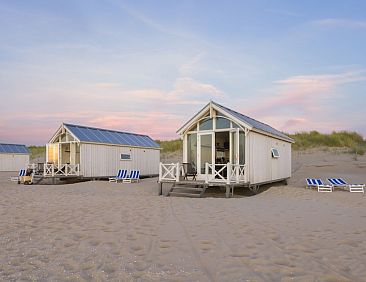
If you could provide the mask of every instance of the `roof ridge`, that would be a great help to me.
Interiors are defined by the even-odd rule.
[[[0,145],[10,145],[23,146],[28,147],[24,144],[20,144],[10,143],[4,143],[0,142]]]
[[[149,137],[151,140],[151,137],[145,134],[135,133],[123,131],[114,130],[110,129],[106,129],[95,127],[80,125],[68,123],[62,123],[67,126],[72,126],[86,128],[98,130],[104,131],[108,131],[113,132],[127,134],[140,136]]]

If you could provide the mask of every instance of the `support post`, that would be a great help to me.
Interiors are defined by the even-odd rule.
[[[162,164],[160,161],[159,166],[159,182],[161,182],[162,174]]]
[[[179,167],[180,169],[179,163],[180,162],[176,163],[176,182],[179,182],[180,175],[180,171]]]
[[[230,185],[226,185],[226,195],[225,193],[226,198],[229,198],[230,196]]]
[[[163,184],[164,183],[160,182],[158,184],[159,187],[157,188],[159,188],[158,193],[159,196],[163,195],[162,194],[162,190]]]

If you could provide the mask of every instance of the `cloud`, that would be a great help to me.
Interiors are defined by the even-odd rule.
[[[337,95],[336,88],[341,85],[361,81],[366,81],[366,77],[364,69],[357,71],[352,71],[336,74],[301,75],[297,76],[292,76],[288,78],[273,82],[278,86],[277,91],[273,96],[268,98],[255,109],[256,112],[269,112],[278,111],[279,109],[283,110],[283,106],[287,107],[291,106],[297,109],[303,110],[308,113],[318,111],[324,109],[324,105],[323,102],[328,99]]]
[[[178,137],[175,133],[176,129],[183,123],[184,117],[178,114],[174,114],[161,111],[141,111],[137,112],[133,111],[117,111],[113,112],[107,111],[81,111],[77,112],[59,112],[39,114],[28,113],[26,114],[15,114],[11,117],[7,117],[0,125],[1,142],[32,144],[41,145],[47,143],[51,136],[55,132],[62,122],[77,124],[96,127],[137,133],[146,134],[155,139],[174,139]],[[18,120],[22,120],[21,124]]]
[[[172,104],[186,104],[191,105],[198,104],[207,103],[208,100],[215,98],[221,98],[225,96],[225,94],[213,85],[211,84],[199,82],[191,78],[187,77],[182,77],[177,79],[173,87],[170,91],[166,91],[154,89],[145,89],[129,91],[128,94],[141,99],[150,100],[161,103]]]
[[[103,82],[99,82],[101,83],[96,83],[94,86],[98,88],[105,89],[113,88],[121,86],[120,85],[119,83]]]
[[[312,21],[311,24],[317,26],[321,27],[338,28],[343,28],[362,29],[366,29],[366,20],[352,20],[348,19],[332,18],[325,18],[327,19],[323,19]]]
[[[248,111],[253,117],[257,117],[274,126],[282,130],[289,132],[314,129],[322,131],[330,131],[336,129],[344,129],[348,127],[342,120],[332,115],[336,109],[337,105],[333,100],[342,95],[339,88],[343,85],[366,80],[365,70],[354,70],[336,74],[326,74],[304,75],[292,76],[285,79],[274,82],[274,88],[270,90],[270,94],[260,100],[250,101],[256,105]]]
[[[134,9],[128,6],[124,3],[121,3],[118,1],[114,3],[127,14],[131,17],[135,19],[143,24],[149,28],[160,33],[177,37],[188,38],[192,38],[194,37],[190,34],[176,29],[174,29],[167,25],[164,25],[153,19],[140,11]]]

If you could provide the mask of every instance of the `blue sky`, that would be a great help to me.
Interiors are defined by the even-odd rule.
[[[355,130],[366,136],[365,110],[366,106],[366,1],[106,1],[13,1],[0,1],[0,141],[30,144],[45,144],[62,121],[74,123],[150,134],[153,138],[168,139],[176,138],[175,130],[211,99],[287,132],[314,130],[329,132],[333,130]]]

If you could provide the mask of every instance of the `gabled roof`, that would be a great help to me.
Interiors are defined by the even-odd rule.
[[[219,111],[223,114],[229,117],[233,117],[237,121],[243,126],[248,128],[251,130],[257,131],[261,133],[267,134],[289,142],[294,142],[294,140],[283,133],[270,126],[269,125],[249,117],[219,104],[215,102],[211,101],[199,112],[179,129],[177,132],[181,132],[186,127],[199,117],[200,117],[203,112],[205,112],[212,107]]]
[[[132,146],[136,147],[157,148],[161,148],[158,144],[148,136],[139,134],[117,131],[98,128],[69,124],[63,123],[64,127],[68,130],[81,142],[87,142],[107,144],[120,145]]]
[[[4,153],[21,154],[29,154],[29,150],[28,149],[25,145],[13,144],[8,144],[0,143],[0,153]]]

